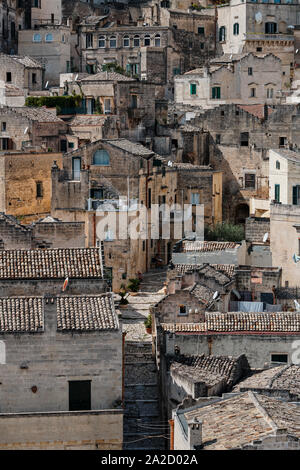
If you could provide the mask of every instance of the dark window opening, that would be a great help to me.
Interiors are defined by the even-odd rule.
[[[288,363],[288,354],[271,354],[271,362],[284,363]]]
[[[6,82],[11,82],[12,80],[12,76],[11,72],[7,72],[6,75]]]
[[[181,315],[185,315],[187,314],[187,310],[185,305],[180,305],[179,308],[179,314]]]
[[[248,146],[249,144],[249,134],[248,132],[244,132],[240,134],[240,145],[243,146]]]
[[[72,411],[87,410],[91,410],[91,381],[69,381],[69,410]]]
[[[43,186],[42,182],[36,182],[36,197],[38,198],[42,198],[43,196]]]
[[[251,174],[245,174],[245,178],[244,176],[245,182],[245,188],[250,189],[255,189],[255,174]]]

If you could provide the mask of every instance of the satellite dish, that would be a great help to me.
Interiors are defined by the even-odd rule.
[[[27,133],[29,128],[27,126],[24,131],[24,135]]]
[[[293,260],[296,264],[297,263],[300,261],[300,256],[297,256],[295,253],[293,256]]]
[[[295,299],[294,301],[297,312],[300,312],[300,305]]]
[[[77,81],[78,77],[78,73],[75,78],[75,81]]]
[[[219,293],[220,292],[216,291],[213,296],[213,300],[216,300],[218,298],[219,294]]]
[[[294,25],[290,25],[286,28],[290,29],[294,29],[296,27]]]
[[[170,167],[174,166],[173,165],[172,161],[168,161],[168,166]]]
[[[268,239],[269,237],[269,233],[268,232],[264,234],[263,240],[264,244]]]
[[[239,292],[235,289],[232,290],[232,291],[236,297],[240,300],[241,298],[241,296]]]
[[[297,54],[299,50],[300,49],[296,49],[295,53]]]
[[[48,87],[49,81],[47,81],[45,87],[46,89]]]

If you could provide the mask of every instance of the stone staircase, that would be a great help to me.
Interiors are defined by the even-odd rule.
[[[168,429],[163,426],[160,419],[157,374],[156,365],[152,357],[152,351],[151,343],[137,343],[127,342],[125,345],[125,407],[123,437],[124,442],[123,447],[124,450],[166,450],[167,440],[164,436],[168,433]]]
[[[118,309],[123,329],[126,333],[125,342],[125,397],[123,450],[166,450],[169,443],[165,437],[169,429],[162,426],[159,410],[158,375],[155,361],[152,355],[152,336],[146,332],[144,322],[148,315],[150,306],[160,300],[164,294],[158,292],[163,288],[163,284],[166,278],[166,270],[161,269],[144,274],[139,292],[135,295],[129,295],[127,298],[129,302],[125,307]]]

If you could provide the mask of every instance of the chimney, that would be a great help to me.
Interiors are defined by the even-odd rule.
[[[190,450],[194,450],[198,448],[198,447],[202,445],[202,421],[201,421],[197,419],[199,418],[195,417],[193,418],[187,422],[188,426],[188,439]]]

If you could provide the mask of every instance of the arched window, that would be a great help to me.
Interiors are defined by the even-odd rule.
[[[106,44],[105,36],[99,36],[98,39],[98,47],[101,48],[105,48]]]
[[[41,42],[42,38],[41,39],[41,34],[37,33],[35,33],[33,37],[33,41],[36,42]]]
[[[159,34],[156,34],[155,37],[155,47],[160,47],[161,43],[161,39]]]
[[[150,46],[150,35],[145,35],[144,40],[144,46]]]
[[[93,158],[93,165],[104,166],[109,166],[110,164],[110,157],[107,151],[105,150],[98,150],[94,153]]]
[[[239,23],[235,23],[233,26],[233,34],[235,35],[239,35]]]
[[[279,169],[280,171],[280,162],[278,161],[276,161],[276,169]]]
[[[52,33],[47,33],[45,37],[46,42],[51,42],[53,41],[53,37]]]
[[[134,47],[140,47],[140,38],[137,34],[136,36],[135,34],[133,42]]]
[[[123,47],[129,47],[130,45],[130,41],[129,36],[124,36],[123,39]]]
[[[110,42],[110,48],[116,48],[117,42],[116,36],[111,36],[110,39],[109,44]]]
[[[220,42],[224,42],[226,39],[226,30],[225,26],[221,26],[223,27],[220,27],[219,34],[219,40]]]

